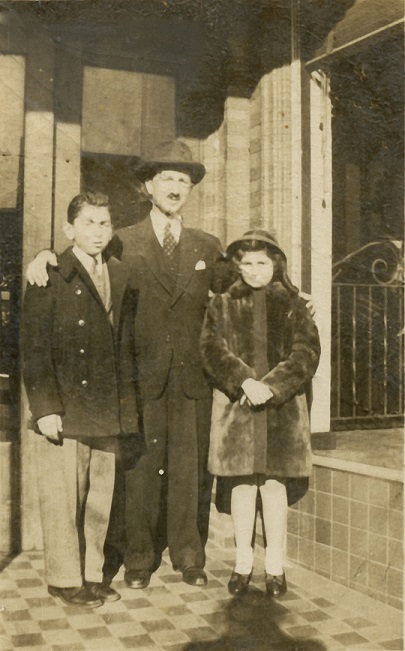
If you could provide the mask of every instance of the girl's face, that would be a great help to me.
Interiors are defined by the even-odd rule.
[[[269,258],[265,251],[249,251],[244,253],[242,259],[237,263],[241,276],[245,283],[255,289],[263,287],[269,284],[273,277],[274,271],[273,261]]]

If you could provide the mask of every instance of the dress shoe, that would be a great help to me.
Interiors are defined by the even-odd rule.
[[[230,579],[228,583],[228,591],[234,596],[240,596],[246,593],[250,581],[252,576],[252,571],[248,574],[241,574],[233,571],[231,575]]]
[[[100,599],[104,602],[112,602],[117,601],[122,597],[119,593],[112,588],[111,588],[109,584],[105,583],[86,582],[86,586],[91,594],[96,598]]]
[[[95,596],[87,587],[83,586],[79,587],[63,588],[51,586],[48,586],[48,590],[49,594],[55,597],[58,597],[67,605],[89,608],[96,608],[102,606],[103,602],[100,598]]]
[[[287,589],[287,585],[284,571],[282,575],[277,575],[265,574],[266,591],[268,596],[273,597],[278,597],[286,593]]]
[[[207,586],[207,577],[203,569],[196,567],[187,567],[182,573],[183,581],[190,585],[197,586]]]
[[[148,570],[129,570],[125,572],[124,578],[129,588],[134,589],[145,589],[149,584],[151,576],[151,572]]]

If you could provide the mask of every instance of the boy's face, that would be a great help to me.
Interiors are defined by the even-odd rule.
[[[273,261],[270,259],[264,251],[252,251],[248,252],[245,252],[242,259],[237,263],[241,276],[245,283],[255,289],[263,287],[269,284],[273,277],[274,269]]]
[[[66,235],[76,246],[89,255],[94,256],[103,251],[112,237],[112,228],[110,212],[108,208],[104,206],[96,206],[84,204],[75,220],[73,224],[67,223],[64,230]]]
[[[153,179],[146,181],[145,185],[150,195],[152,195],[154,204],[165,214],[173,214],[178,212],[186,202],[192,188],[191,178],[185,173],[173,170],[162,170],[153,177]]]

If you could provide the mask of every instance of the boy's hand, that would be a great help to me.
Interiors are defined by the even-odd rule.
[[[306,306],[310,314],[313,319],[315,318],[316,312],[315,306],[311,295],[300,291],[299,296],[306,302]]]
[[[41,433],[49,440],[53,442],[60,442],[60,434],[63,430],[61,417],[57,414],[51,414],[41,418],[37,420],[37,425]]]
[[[242,383],[242,388],[247,399],[250,404],[254,406],[258,406],[264,404],[270,400],[274,396],[270,389],[267,385],[260,381],[255,380],[252,378],[248,378]],[[243,396],[240,403],[242,406],[244,403]]]
[[[42,250],[35,258],[35,259],[28,264],[26,276],[28,281],[31,285],[46,286],[49,278],[47,271],[47,263],[54,267],[58,266],[58,262],[56,254],[48,250]]]

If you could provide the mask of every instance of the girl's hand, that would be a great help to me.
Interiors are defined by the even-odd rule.
[[[243,382],[242,387],[247,400],[250,405],[254,406],[258,406],[264,404],[270,400],[273,396],[273,394],[268,386],[262,382],[251,378],[249,378]],[[244,401],[242,396],[240,404],[243,405],[245,401]]]

